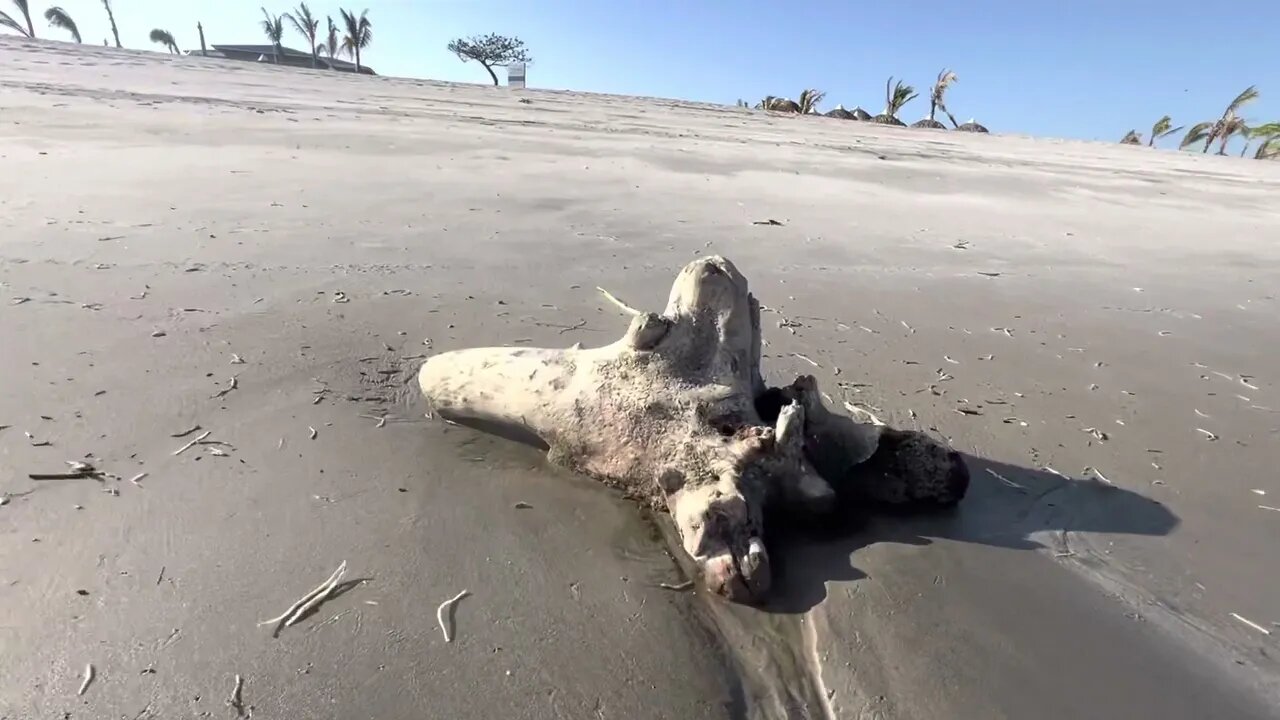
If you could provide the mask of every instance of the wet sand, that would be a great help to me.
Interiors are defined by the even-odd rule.
[[[820,118],[777,117],[681,102],[360,77],[19,40],[0,38],[0,338],[0,467],[0,718],[225,716],[236,674],[256,717],[921,718],[1276,717],[1280,609],[1277,459],[1280,399],[1275,381],[1280,165],[1085,143],[896,130]],[[626,321],[593,291],[600,284],[637,307],[660,308],[676,269],[702,252],[730,256],[766,306],[768,380],[811,371],[836,398],[869,405],[896,424],[935,431],[969,455],[976,483],[960,511],[940,517],[855,517],[837,537],[776,532],[779,598],[757,610],[659,587],[684,580],[652,526],[631,506],[591,482],[551,468],[534,449],[423,418],[411,375],[424,354],[477,344],[602,344],[620,335]],[[310,617],[276,636],[256,622],[277,615],[345,560],[351,582]],[[27,480],[84,457],[127,480]],[[436,624],[436,606],[465,588],[447,645]],[[171,454],[189,439],[170,436],[198,424],[220,443]],[[86,663],[96,678],[77,695]]]

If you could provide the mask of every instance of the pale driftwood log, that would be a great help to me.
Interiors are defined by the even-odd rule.
[[[709,256],[690,263],[677,275],[664,313],[637,313],[619,342],[591,349],[480,348],[448,352],[428,359],[419,371],[419,385],[428,400],[443,417],[524,427],[546,443],[550,459],[604,481],[671,514],[685,550],[700,567],[708,588],[733,600],[759,600],[770,588],[771,575],[764,541],[763,512],[766,504],[779,503],[806,513],[829,512],[837,499],[830,482],[863,482],[855,468],[875,465],[868,497],[896,501],[924,498],[927,491],[938,504],[954,503],[957,456],[919,434],[892,431],[833,414],[823,406],[813,378],[804,376],[787,388],[767,389],[761,375],[760,309],[744,278],[729,260]],[[932,462],[923,481],[910,477],[918,457]]]

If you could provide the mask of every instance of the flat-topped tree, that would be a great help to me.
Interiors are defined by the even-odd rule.
[[[31,18],[28,0],[11,0],[21,14],[25,22],[25,27],[4,11],[0,11],[0,26],[6,27],[14,30],[25,37],[32,38],[36,37]]]
[[[454,53],[462,62],[476,61],[488,72],[495,86],[499,85],[499,78],[492,68],[503,67],[519,62],[530,63],[532,59],[521,39],[491,33],[487,35],[454,39],[447,44],[447,51]]]
[[[68,31],[76,43],[82,43],[82,38],[80,33],[76,24],[67,11],[60,7],[56,6],[47,9],[44,14],[45,18],[52,27],[63,29]]]

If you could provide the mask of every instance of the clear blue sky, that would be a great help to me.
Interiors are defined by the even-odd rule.
[[[1132,127],[1146,133],[1159,115],[1170,113],[1178,125],[1213,119],[1242,88],[1256,83],[1263,95],[1244,112],[1250,122],[1280,121],[1280,0],[1241,0],[1224,5],[1183,0],[1140,2],[1120,0],[809,0],[369,0],[346,6],[358,10],[368,7],[375,38],[363,59],[381,74],[486,83],[487,76],[477,64],[463,65],[444,48],[452,37],[491,32],[520,35],[536,59],[529,71],[530,86],[670,97],[726,103],[773,94],[793,97],[805,86],[828,91],[824,107],[861,105],[874,112],[882,108],[885,78],[898,75],[924,91],[944,65],[959,73],[948,103],[961,122],[972,116],[996,131],[1114,141]],[[259,24],[261,0],[113,0],[125,46],[158,49],[146,39],[154,26],[170,30],[184,49],[198,46],[195,23],[202,20],[210,43],[265,43]],[[87,41],[99,42],[110,33],[100,0],[32,0],[33,11],[58,3],[75,17]],[[900,113],[908,123],[924,115],[928,102],[919,98]],[[337,16],[338,4],[318,0],[309,4],[315,14]],[[40,36],[59,37],[40,17],[36,22]],[[266,8],[281,14],[291,5],[271,0]],[[305,42],[291,32],[286,44],[304,48]]]

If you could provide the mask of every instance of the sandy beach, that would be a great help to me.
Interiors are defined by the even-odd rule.
[[[675,101],[370,77],[0,37],[0,518],[0,718],[313,718],[1280,718],[1280,483],[1279,164],[1094,143],[900,129]],[[974,486],[957,512],[927,517],[867,516],[836,535],[779,530],[770,537],[778,595],[763,609],[731,605],[682,586],[688,575],[665,527],[600,485],[551,466],[536,449],[425,417],[412,374],[429,354],[476,345],[601,345],[620,336],[628,320],[594,290],[599,284],[636,307],[660,310],[676,271],[695,256],[731,257],[766,307],[766,379],[780,384],[810,372],[838,399],[867,406],[893,424],[930,431],[967,455]],[[345,561],[347,582],[310,615],[277,633],[258,622],[277,616]],[[66,472],[68,461],[87,461],[121,479],[31,480],[29,474]],[[437,605],[469,590],[446,617],[451,643],[437,624]]]

